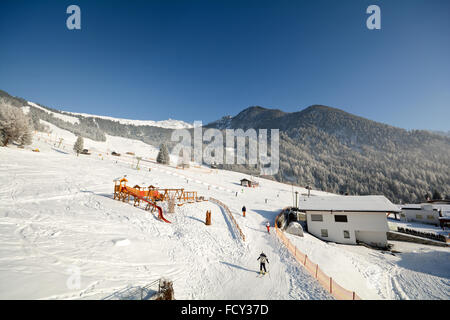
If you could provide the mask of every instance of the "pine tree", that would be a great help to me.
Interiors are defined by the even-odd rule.
[[[434,190],[433,194],[433,198],[431,199],[436,200],[440,200],[442,199],[442,195],[441,194],[438,190]]]
[[[84,141],[82,137],[80,136],[79,135],[74,145],[73,150],[77,153],[77,157],[82,150],[83,150],[84,146]]]
[[[160,146],[160,150],[156,159],[158,163],[165,164],[169,164],[170,162],[170,158],[168,150],[166,145],[165,144],[161,144]]]

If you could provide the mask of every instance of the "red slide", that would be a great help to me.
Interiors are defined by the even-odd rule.
[[[151,205],[158,210],[159,214],[159,218],[163,221],[167,223],[171,223],[171,222],[164,218],[162,208],[156,205],[155,203],[151,202],[144,198],[138,193],[139,191],[132,188],[126,187],[125,186],[127,193],[128,193],[132,195],[134,197],[136,197],[143,201],[144,201]]]

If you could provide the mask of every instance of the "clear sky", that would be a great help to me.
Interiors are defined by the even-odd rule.
[[[227,115],[234,115],[249,106],[257,105],[289,111],[297,111],[313,104],[324,104],[374,120],[409,129],[450,130],[450,0],[351,0],[269,1],[227,0],[93,1],[64,0],[46,1],[0,0],[0,88],[14,95],[58,109],[135,119],[163,120],[169,118],[188,121],[201,120],[205,123]],[[381,30],[367,30],[366,25],[366,8],[373,3],[381,7]],[[68,30],[66,26],[66,8],[73,3],[81,7],[81,30]]]

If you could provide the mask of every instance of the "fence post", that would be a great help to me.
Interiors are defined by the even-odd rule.
[[[304,264],[306,266],[307,255],[305,255]]]
[[[330,277],[330,293],[332,293],[332,277]]]
[[[352,296],[352,300],[355,300],[355,293],[353,290]]]
[[[318,270],[318,264],[316,264],[316,268],[315,277],[317,280]]]

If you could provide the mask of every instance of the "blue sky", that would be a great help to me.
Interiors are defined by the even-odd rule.
[[[289,111],[297,111],[313,104],[324,104],[374,120],[409,129],[450,130],[450,0],[407,0],[385,1],[376,0],[308,1],[189,0],[131,1],[41,1],[1,0],[0,5],[0,88],[14,95],[58,109],[136,119],[162,120],[172,118],[191,122],[195,120],[212,121],[224,115],[234,115],[249,106],[257,105]],[[67,30],[66,25],[66,7],[75,3],[81,7],[81,30]],[[373,3],[381,7],[381,30],[367,30],[365,9]]]

